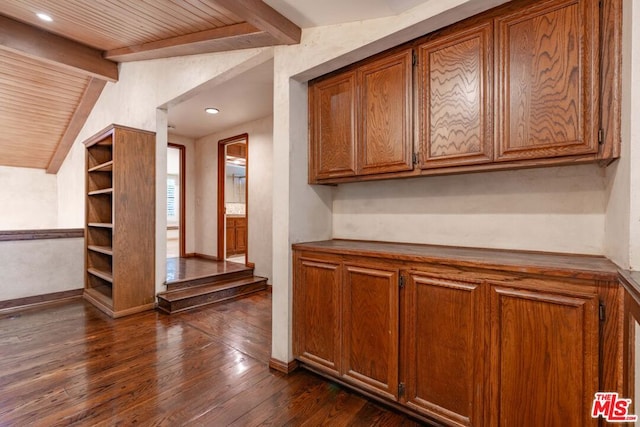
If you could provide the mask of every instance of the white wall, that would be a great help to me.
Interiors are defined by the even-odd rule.
[[[195,140],[191,138],[180,135],[170,133],[168,137],[169,142],[185,146],[185,165],[186,169],[185,174],[185,183],[186,187],[185,202],[185,250],[187,254],[195,252],[196,232],[196,226],[195,222],[196,208],[195,204],[196,194],[196,163]]]
[[[44,170],[37,169],[0,166],[0,204],[2,211],[0,215],[0,230],[41,229],[50,229],[58,227],[58,214],[57,181],[55,175],[46,174]]]
[[[624,0],[624,11],[630,18],[626,23],[629,28],[625,35],[625,45],[627,49],[623,54],[623,66],[626,74],[624,78],[623,97],[624,103],[629,109],[623,112],[623,125],[629,125],[628,130],[623,139],[623,143],[628,145],[629,149],[630,179],[630,199],[629,232],[630,239],[629,246],[629,267],[634,270],[640,270],[640,141],[640,121],[637,114],[640,110],[640,58],[640,3],[636,0]],[[625,59],[624,54],[628,54]]]
[[[8,300],[71,290],[82,289],[84,285],[84,238],[73,238],[71,239],[56,239],[0,242],[0,258],[2,266],[2,274],[0,274],[0,301]]]
[[[481,173],[338,185],[333,205],[333,238],[342,238],[436,244],[473,247],[482,247],[595,254],[602,254],[604,241],[605,184],[601,169],[595,165],[584,165],[538,169]]]
[[[606,169],[607,189],[607,204],[605,226],[605,254],[622,268],[638,270],[640,266],[640,167],[640,148],[637,143],[640,138],[640,122],[636,119],[640,104],[640,82],[636,77],[640,72],[640,6],[635,0],[623,0],[623,16],[622,83],[622,109],[621,132],[622,146],[620,159]]]
[[[126,63],[119,64],[119,82],[108,83],[92,111],[58,174],[60,212],[69,216],[68,225],[74,227],[82,227],[84,220],[84,184],[78,184],[84,181],[84,140],[112,123],[156,132],[156,182],[164,183],[166,179],[167,108],[214,85],[222,84],[229,79],[271,58],[272,48],[262,48],[220,53]],[[163,291],[166,278],[166,185],[158,185],[156,189],[156,291]]]
[[[261,119],[243,124],[221,132],[205,136],[196,141],[196,169],[197,173],[196,202],[196,223],[197,235],[195,248],[197,253],[217,256],[217,172],[218,164],[217,153],[219,140],[246,133],[249,135],[248,212],[248,231],[249,261],[255,263],[255,274],[268,278],[271,284],[272,272],[272,199],[273,189],[272,185],[273,163],[273,117],[269,116]]]

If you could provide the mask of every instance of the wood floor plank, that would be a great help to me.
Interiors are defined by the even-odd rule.
[[[323,403],[322,407],[300,423],[301,426],[313,427],[314,426],[348,426],[354,423],[354,417],[362,408],[367,402],[355,395],[340,389],[336,386],[335,391],[328,394],[327,398]]]
[[[169,316],[151,311],[113,320],[80,299],[72,300],[0,315],[0,426],[113,426],[148,425],[163,426],[260,425],[408,425],[416,425],[409,418],[386,409],[304,370],[285,375],[268,369],[271,341],[271,294],[263,291],[244,298]]]
[[[287,378],[280,375],[275,375],[255,384],[253,388],[247,392],[242,394],[243,404],[240,406],[232,399],[217,407],[198,418],[190,421],[190,424],[196,426],[203,426],[219,425],[228,426],[249,414],[253,414],[254,410],[266,401],[274,402],[277,401],[283,401],[287,396],[291,397],[295,393],[301,392],[310,387],[319,385],[319,381],[312,376],[301,373],[294,373]]]

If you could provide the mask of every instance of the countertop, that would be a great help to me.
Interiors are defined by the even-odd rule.
[[[590,280],[617,281],[619,277],[619,270],[615,263],[603,256],[581,255],[513,250],[491,249],[398,243],[335,239],[331,240],[293,244],[293,250],[311,250],[340,255],[344,254],[418,262],[425,262],[436,264],[495,269],[506,271]],[[640,280],[640,272],[637,279]]]

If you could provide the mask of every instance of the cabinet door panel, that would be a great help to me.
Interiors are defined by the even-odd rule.
[[[404,331],[406,402],[411,408],[446,422],[454,422],[458,425],[482,425],[485,362],[484,341],[486,327],[482,289],[478,283],[464,282],[432,277],[423,273],[412,273],[408,282],[405,294]]]
[[[294,355],[304,362],[311,364],[334,375],[339,375],[340,346],[340,303],[341,277],[339,264],[325,261],[306,259],[302,258],[296,262],[296,279],[294,283],[294,322],[293,331]]]
[[[597,63],[598,2],[589,0],[571,1],[564,0],[545,3],[524,9],[496,20],[498,62],[497,60],[499,121],[497,160],[512,160],[592,153],[596,153],[598,148],[597,137],[599,93]]]
[[[236,221],[235,235],[236,245],[236,249],[239,253],[243,253],[246,251],[247,243],[247,223],[246,218],[237,218]]]
[[[421,133],[421,168],[449,166],[490,162],[493,151],[491,105],[491,74],[492,56],[490,23],[486,23],[481,26],[458,33],[437,38],[419,47],[421,85],[420,89]]]
[[[590,416],[591,405],[598,383],[598,301],[596,296],[569,296],[550,293],[541,290],[531,291],[491,286],[491,339],[492,383],[491,426],[527,426],[560,425],[568,427],[595,426],[599,422]]]
[[[358,68],[359,106],[360,131],[358,137],[358,174],[372,174],[411,170],[413,166],[412,159],[413,150],[412,143],[411,97],[412,89],[412,50],[408,50],[378,60]]]
[[[398,340],[399,324],[398,275],[398,271],[351,265],[346,265],[344,276],[343,317],[343,361],[345,378],[368,390],[392,399],[397,399],[398,373]]]
[[[319,179],[342,177],[356,175],[355,139],[356,126],[355,122],[356,82],[355,71],[340,74],[333,77],[314,84],[311,91],[310,106],[310,160],[309,181],[314,182]]]
[[[235,227],[235,218],[226,218],[226,254],[227,256],[235,254],[237,249]]]

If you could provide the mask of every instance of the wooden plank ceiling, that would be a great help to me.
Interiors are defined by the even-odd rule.
[[[300,43],[300,28],[260,0],[42,0],[1,0],[0,5],[0,122],[4,129],[0,136],[0,166],[14,166],[46,169],[50,174],[57,172],[106,83],[117,81],[117,62],[134,61],[274,45]],[[53,22],[43,22],[35,13],[46,13],[53,18]]]

